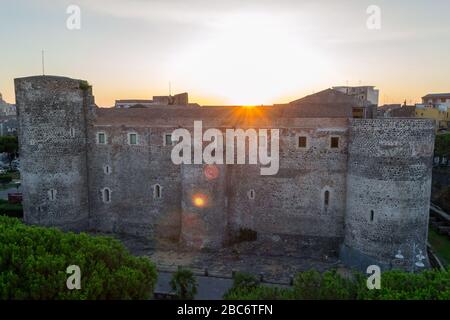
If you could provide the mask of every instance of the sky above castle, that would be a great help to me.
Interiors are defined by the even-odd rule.
[[[428,93],[450,91],[450,21],[449,17],[450,1],[446,0],[367,0],[334,1],[330,0],[246,0],[148,0],[70,0],[0,0],[0,91],[7,102],[14,102],[13,78],[41,74],[41,49],[45,50],[45,74],[61,75],[88,80],[93,85],[97,104],[101,106],[112,106],[115,99],[142,98],[167,94],[170,81],[173,93],[189,91],[191,101],[203,104],[261,104],[282,103],[337,85],[374,85],[380,88],[380,103],[420,102],[420,97]],[[67,27],[68,18],[73,23],[73,11],[66,13],[70,4],[80,7],[80,28],[71,29]],[[380,9],[379,27],[374,27],[374,11],[367,9],[373,4]]]

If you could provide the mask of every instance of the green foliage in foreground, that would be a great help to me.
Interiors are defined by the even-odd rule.
[[[120,242],[108,237],[95,237],[85,234],[65,233],[54,228],[27,226],[21,223],[18,219],[0,216],[0,299],[144,299],[149,298],[153,291],[157,276],[155,267],[147,258],[131,256]],[[81,290],[67,290],[66,282],[70,274],[65,273],[68,265],[78,265],[81,270]]]
[[[435,155],[438,156],[444,156],[448,158],[450,158],[450,133],[446,133],[444,134],[440,134],[436,135],[435,142]]]
[[[172,276],[170,283],[172,289],[175,293],[178,299],[189,300],[193,300],[197,292],[197,282],[195,277],[192,271],[184,268],[181,268],[175,272]]]
[[[428,239],[436,255],[437,255],[444,267],[450,267],[450,240],[448,236],[441,234],[440,234],[433,228],[429,228]]]
[[[351,279],[342,277],[335,269],[321,274],[316,271],[310,271],[298,273],[295,278],[293,288],[283,288],[257,284],[247,285],[250,281],[241,282],[241,277],[235,280],[234,285],[223,297],[228,300],[265,300],[269,299],[296,300],[390,300],[435,300],[439,299],[446,300],[450,299],[450,270],[445,271],[427,270],[421,273],[415,274],[399,271],[388,271],[383,273],[381,279],[381,289],[368,290],[366,283],[366,276],[359,273],[354,273]]]
[[[23,208],[21,204],[20,203],[14,204],[9,203],[7,200],[0,199],[0,215],[4,215],[12,217],[22,218],[23,216]]]

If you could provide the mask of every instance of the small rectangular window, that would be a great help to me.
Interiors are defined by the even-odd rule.
[[[162,197],[162,192],[161,188],[162,189],[160,185],[158,184],[154,185],[154,187],[153,194],[154,198],[158,199]]]
[[[339,148],[339,137],[331,137],[331,140],[330,147],[334,149],[337,148]]]
[[[106,144],[106,137],[105,133],[101,132],[100,131],[97,135],[97,140],[98,144]]]
[[[165,145],[168,146],[172,145],[172,135],[170,134],[165,134]]]
[[[305,136],[302,136],[298,137],[298,147],[301,148],[306,148],[307,146],[307,137]]]
[[[130,133],[129,136],[129,144],[132,145],[137,145],[137,134],[135,133]]]

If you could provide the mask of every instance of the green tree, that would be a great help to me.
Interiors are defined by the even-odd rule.
[[[173,274],[170,283],[171,288],[175,293],[179,299],[186,300],[193,300],[197,292],[197,282],[195,277],[192,271],[184,268],[180,268]]]
[[[444,134],[440,134],[436,135],[435,142],[435,155],[438,156],[450,158],[450,133],[446,133]]]
[[[12,160],[18,155],[18,140],[17,136],[0,136],[0,153],[7,153],[8,157],[9,164],[11,164]]]
[[[11,300],[65,300],[146,299],[151,297],[157,279],[156,267],[145,257],[133,257],[119,241],[109,237],[99,237],[86,234],[65,233],[55,228],[48,228],[24,225],[19,219],[0,216],[0,299]],[[67,286],[68,275],[67,266],[76,265],[81,269],[81,290],[69,290]]]

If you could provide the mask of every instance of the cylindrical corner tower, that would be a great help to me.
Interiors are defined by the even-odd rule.
[[[85,230],[88,226],[89,207],[88,200],[87,162],[86,145],[86,121],[88,108],[92,102],[91,89],[86,82],[62,77],[46,76],[38,76],[16,79],[15,85],[19,127],[19,142],[21,162],[21,174],[23,190],[24,219],[26,223],[58,227],[71,230]]]
[[[426,242],[427,243],[429,207],[431,190],[432,162],[435,130],[433,121],[420,119],[352,119],[350,125],[350,134],[348,168],[345,237],[341,252],[341,259],[345,264],[365,271],[368,265],[377,265],[384,269],[397,268],[414,271],[422,269],[428,265]]]
[[[221,248],[224,244],[226,240],[227,221],[226,174],[226,165],[206,165],[184,164],[182,168],[182,215],[181,242],[190,247],[198,249],[214,249]]]

